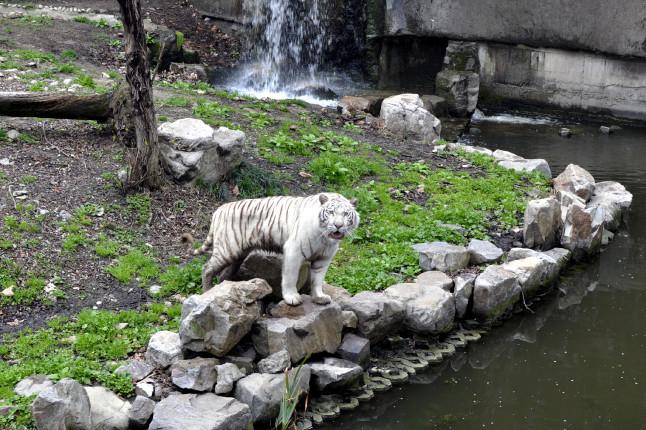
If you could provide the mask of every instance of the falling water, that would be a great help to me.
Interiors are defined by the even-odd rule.
[[[298,96],[315,99],[325,98],[312,91],[326,86],[326,80],[321,73],[324,43],[326,39],[326,30],[321,18],[324,14],[326,0],[244,0],[244,6],[251,30],[247,52],[248,59],[232,86],[244,93],[250,93],[259,97],[283,98]]]

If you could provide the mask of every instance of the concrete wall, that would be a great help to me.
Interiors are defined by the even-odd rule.
[[[379,37],[405,35],[466,40],[488,41],[544,47],[588,50],[623,56],[646,57],[646,0],[623,0],[619,1],[597,0],[368,0],[369,37]]]
[[[584,52],[482,43],[479,47],[479,57],[481,65],[481,92],[486,103],[487,98],[498,98],[556,106],[611,114],[619,117],[646,120],[646,60],[638,61],[630,61]]]
[[[222,20],[233,22],[240,24],[244,23],[243,4],[243,0],[191,0],[192,4],[204,15],[207,15]]]

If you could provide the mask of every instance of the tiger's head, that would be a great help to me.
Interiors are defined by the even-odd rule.
[[[329,239],[337,241],[352,233],[358,227],[359,221],[359,215],[356,210],[356,199],[348,200],[342,196],[334,194],[320,194],[319,199],[321,206],[319,214],[319,224],[323,231],[323,235]]]

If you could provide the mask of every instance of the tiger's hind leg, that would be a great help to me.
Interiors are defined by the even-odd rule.
[[[213,252],[211,257],[204,265],[202,269],[202,283],[203,291],[208,291],[213,285],[213,278],[225,269],[230,263],[222,254],[220,249],[214,246]]]

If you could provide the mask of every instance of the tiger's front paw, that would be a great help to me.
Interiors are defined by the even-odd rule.
[[[292,306],[296,306],[301,304],[302,303],[302,299],[300,294],[296,293],[292,293],[288,294],[285,294],[283,297],[284,301],[288,304]]]
[[[331,302],[331,298],[329,295],[325,294],[322,293],[322,294],[315,296],[312,297],[312,300],[316,303],[320,305],[325,305],[330,303]]]

